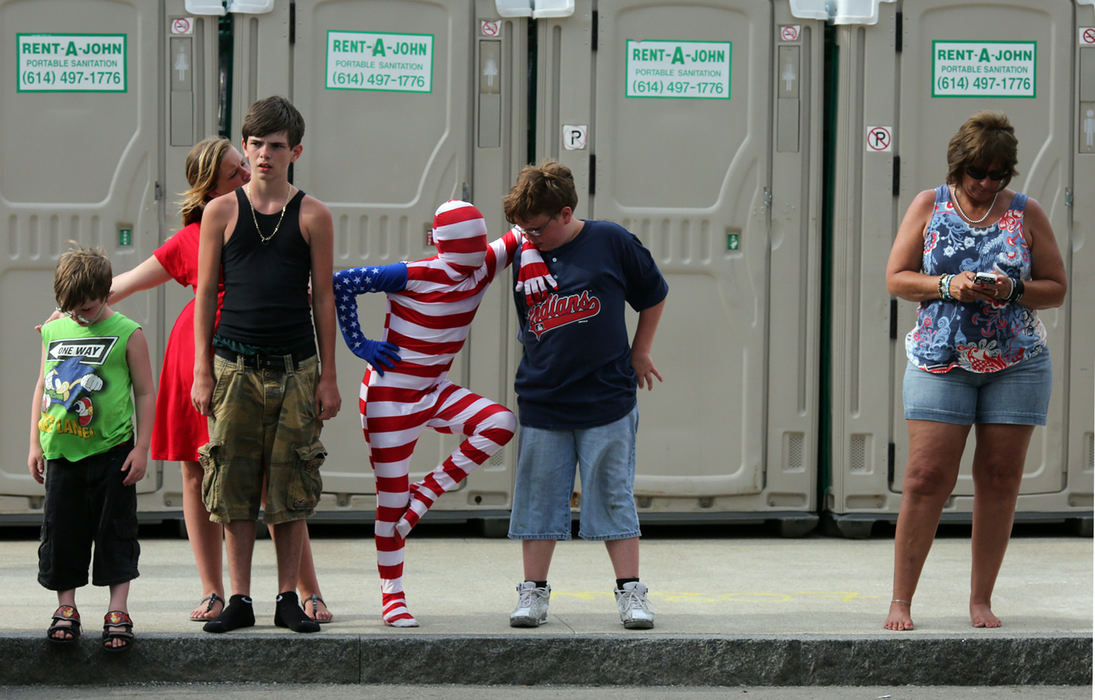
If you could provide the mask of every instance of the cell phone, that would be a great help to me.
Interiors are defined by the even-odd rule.
[[[988,286],[995,285],[997,279],[995,274],[984,272],[976,272],[974,278],[974,284],[982,286]]]

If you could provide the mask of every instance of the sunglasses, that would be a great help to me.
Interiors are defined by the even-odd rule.
[[[986,176],[995,181],[1000,181],[1006,178],[1010,173],[1010,169],[1003,169],[991,172],[985,169],[972,166],[967,166],[965,170],[967,175],[976,180],[983,180]]]

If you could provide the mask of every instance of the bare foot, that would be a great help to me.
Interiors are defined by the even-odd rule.
[[[970,615],[973,628],[997,628],[1002,626],[1001,620],[996,616],[992,612],[989,604],[985,603],[970,603]]]
[[[333,619],[333,615],[328,608],[322,598],[316,595],[312,595],[307,597],[303,597],[304,602],[303,607],[306,616],[320,623],[325,623],[329,622]]]
[[[190,614],[191,621],[206,621],[215,619],[222,613],[224,606],[224,599],[221,594],[213,592],[202,599]]]
[[[54,630],[51,634],[52,638],[59,641],[69,641],[77,638],[74,630],[74,626],[71,620],[58,620],[54,626]]]
[[[114,637],[104,639],[104,647],[108,647],[114,649],[120,649],[127,646],[129,642],[127,639]],[[107,626],[105,630],[115,633],[124,633],[126,628],[119,626]]]
[[[884,623],[884,628],[893,631],[904,631],[914,629],[910,609],[912,604],[902,601],[892,601],[890,607],[888,616]]]

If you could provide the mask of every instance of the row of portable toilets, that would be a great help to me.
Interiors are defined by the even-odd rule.
[[[118,272],[138,264],[179,227],[175,196],[184,189],[183,158],[194,142],[222,131],[238,142],[242,115],[252,100],[276,93],[290,97],[307,120],[303,154],[294,167],[293,182],[329,205],[335,221],[335,269],[423,258],[433,209],[449,197],[469,198],[483,210],[494,235],[505,231],[501,200],[523,163],[553,156],[572,168],[580,187],[579,217],[616,220],[637,234],[653,253],[671,287],[654,352],[665,383],[641,394],[636,497],[643,521],[776,521],[787,536],[808,532],[824,514],[850,536],[897,516],[908,441],[900,406],[905,332],[913,325],[915,306],[887,295],[883,271],[898,220],[915,194],[944,181],[946,141],[968,115],[983,108],[1007,112],[1020,138],[1017,188],[1036,198],[1048,212],[1070,276],[1065,305],[1043,312],[1055,371],[1049,425],[1034,432],[1019,500],[1019,517],[1074,520],[1090,533],[1093,473],[1095,197],[1095,0],[768,0],[498,0],[157,0],[0,0],[0,236],[0,380],[8,398],[0,404],[0,522],[32,522],[40,515],[43,493],[25,469],[27,411],[39,356],[33,325],[52,311],[52,268],[69,239],[106,247]],[[344,411],[325,427],[324,495],[318,518],[353,521],[372,518],[374,486],[355,406],[363,364],[343,347],[336,356]],[[509,286],[500,280],[481,306],[469,343],[453,367],[454,380],[515,407],[512,379],[519,358]],[[500,522],[509,513],[516,441],[435,506],[430,517]],[[190,290],[174,286],[123,301],[119,309],[143,323],[156,358]],[[182,480],[175,464],[156,464],[140,485],[140,510],[148,519],[180,517]],[[431,469],[457,438],[427,433],[419,443],[411,474]],[[969,450],[945,518],[968,519],[972,507]],[[362,299],[364,328],[380,332],[382,299]]]

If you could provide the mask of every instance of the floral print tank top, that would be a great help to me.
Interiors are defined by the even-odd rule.
[[[944,373],[956,367],[978,373],[997,372],[1042,352],[1046,346],[1046,331],[1035,310],[1018,303],[999,301],[965,303],[949,300],[933,299],[920,302],[915,327],[907,334],[905,342],[907,358],[917,367],[933,373]],[[985,227],[971,226],[956,213],[947,184],[936,189],[934,210],[925,235],[921,271],[928,275],[955,274],[966,270],[1006,274],[1013,280],[1030,280],[1030,249],[1022,234],[1026,195],[1017,192],[1004,215],[995,224]]]

